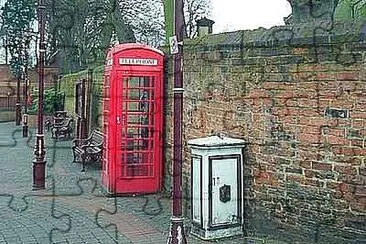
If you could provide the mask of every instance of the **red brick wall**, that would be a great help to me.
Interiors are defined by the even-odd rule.
[[[10,71],[10,67],[7,65],[0,65],[0,110],[8,110],[8,102],[11,109],[15,109],[16,99],[17,80],[12,75]],[[45,67],[45,89],[54,87],[54,82],[55,77],[58,77],[59,73],[59,69],[54,67]],[[31,89],[38,88],[38,73],[32,68],[29,72],[29,78]],[[21,81],[21,87],[20,92],[21,96],[21,100],[23,100],[23,84]],[[8,97],[7,92],[11,92],[9,98]]]
[[[247,45],[211,45],[207,44],[185,45],[184,66],[185,99],[184,106],[184,142],[190,139],[209,135],[214,131],[223,131],[234,137],[244,138],[248,143],[246,154],[246,164],[243,174],[245,178],[246,228],[247,235],[271,237],[292,243],[296,241],[310,243],[328,241],[323,243],[349,243],[356,240],[366,241],[366,74],[363,58],[366,52],[358,43],[327,43],[319,46],[315,49],[313,44],[303,45]],[[190,171],[189,149],[185,147],[184,173],[187,186]],[[337,118],[336,111],[346,113],[346,118]],[[167,125],[171,125],[171,115],[167,114]],[[172,111],[171,103],[168,102],[167,111]],[[171,158],[171,150],[167,150],[167,158]],[[168,138],[172,137],[168,128]],[[329,113],[329,109],[333,109],[333,113]],[[189,208],[188,200],[185,208]]]
[[[0,65],[0,81],[7,81],[11,79],[12,77],[10,70],[8,65]]]

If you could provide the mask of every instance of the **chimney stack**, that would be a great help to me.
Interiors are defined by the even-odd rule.
[[[208,19],[205,17],[197,21],[196,23],[197,25],[198,37],[204,36],[205,35],[212,34],[213,30],[212,31],[212,27],[215,22],[212,20]]]

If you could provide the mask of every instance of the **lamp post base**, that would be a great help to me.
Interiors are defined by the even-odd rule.
[[[33,190],[41,190],[45,189],[45,172],[46,160],[39,158],[38,158],[33,161]]]
[[[173,217],[171,217],[171,221],[169,237],[168,236],[167,244],[187,244],[186,238],[185,236],[183,222],[183,218]]]
[[[23,115],[23,137],[28,137],[28,120],[27,109],[24,110],[26,110],[24,114]]]
[[[23,137],[28,137],[28,125],[24,124],[23,125]]]

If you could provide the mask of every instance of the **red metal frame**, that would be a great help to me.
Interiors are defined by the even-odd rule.
[[[106,190],[111,194],[138,193],[151,193],[159,191],[162,185],[163,158],[162,153],[163,99],[163,52],[141,44],[119,44],[110,50],[107,56],[104,79],[103,118],[104,148],[103,159],[102,182]],[[144,62],[149,59],[152,63],[134,63],[138,61]],[[120,60],[125,64],[120,64]]]

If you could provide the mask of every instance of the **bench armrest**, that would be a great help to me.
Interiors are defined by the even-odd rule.
[[[90,143],[89,138],[85,139],[74,139],[73,138],[72,143],[74,147],[81,146],[89,145]]]
[[[102,148],[103,146],[103,141],[102,141],[99,143],[94,145],[95,147],[99,147]]]
[[[94,135],[94,133],[99,133],[93,131],[89,136],[88,138],[84,139],[75,139],[72,141],[73,145],[73,148],[77,147],[81,147],[81,149],[84,149],[86,147],[98,147],[102,148],[103,144],[103,138],[100,143],[94,144],[92,144],[91,141]]]
[[[82,145],[81,147],[81,151],[82,149],[85,153],[87,150],[87,148],[100,148],[95,145],[89,144],[91,145]]]

